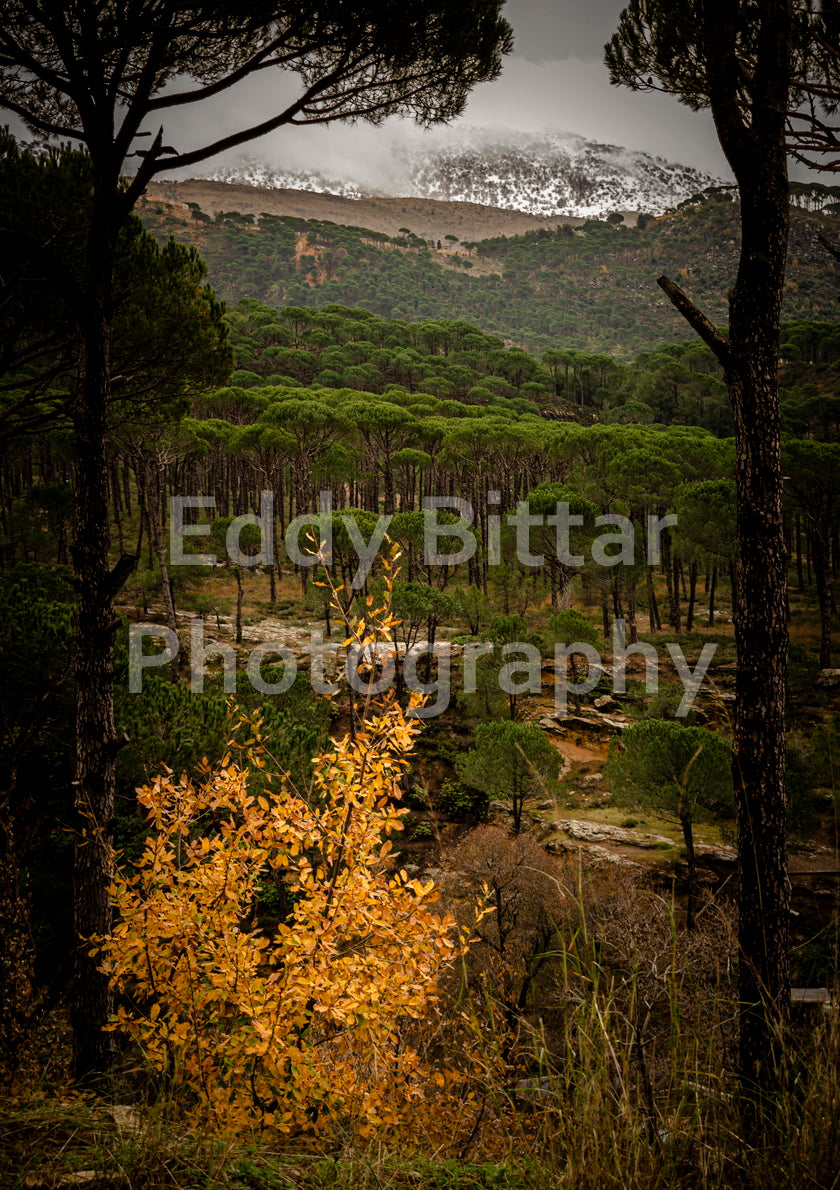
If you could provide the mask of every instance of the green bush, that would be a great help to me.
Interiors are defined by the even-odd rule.
[[[462,822],[480,822],[486,819],[489,807],[489,798],[486,793],[454,780],[444,780],[433,798],[433,805],[436,811],[447,819]]]

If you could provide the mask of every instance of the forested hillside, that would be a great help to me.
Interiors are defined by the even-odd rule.
[[[737,259],[739,210],[728,191],[712,189],[660,219],[642,216],[632,229],[615,216],[612,222],[592,220],[578,227],[539,228],[524,235],[461,243],[450,233],[437,240],[420,239],[409,226],[396,235],[301,218],[221,212],[212,219],[198,208],[149,200],[140,210],[148,229],[161,240],[171,237],[197,246],[208,264],[211,283],[230,304],[249,296],[272,305],[358,305],[386,319],[462,319],[529,349],[570,348],[606,353],[624,361],[663,342],[674,342],[684,337],[685,325],[654,284],[662,272],[680,280],[712,318],[724,323]],[[786,319],[833,319],[837,308],[838,282],[832,257],[819,240],[820,233],[839,240],[837,215],[794,208],[784,311]]]
[[[228,315],[236,369],[233,382],[243,389],[275,385],[358,390],[366,397],[382,393],[389,401],[423,403],[428,410],[452,416],[481,415],[463,406],[486,406],[494,412],[541,414],[544,418],[583,422],[697,425],[725,438],[732,432],[731,411],[720,367],[709,349],[693,340],[661,345],[626,364],[605,354],[577,349],[550,349],[535,355],[461,321],[429,319],[421,322],[389,321],[358,307],[291,307],[278,311],[246,298]],[[783,364],[780,375],[785,428],[789,433],[834,440],[840,424],[840,398],[836,368],[840,355],[840,331],[834,322],[795,322],[783,324]]]

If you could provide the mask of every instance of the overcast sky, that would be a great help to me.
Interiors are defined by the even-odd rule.
[[[670,96],[631,93],[628,89],[610,86],[603,62],[604,45],[615,31],[626,0],[508,0],[503,11],[514,28],[514,48],[499,79],[476,89],[464,118],[475,124],[507,124],[529,131],[545,127],[578,133],[594,139],[640,149],[722,175],[728,171],[708,116],[694,114]]]
[[[647,151],[671,160],[699,167],[720,178],[729,176],[708,114],[694,114],[670,96],[641,94],[610,86],[602,59],[604,45],[616,28],[623,0],[508,0],[503,10],[514,29],[514,51],[504,59],[502,74],[496,81],[478,86],[470,97],[465,114],[452,126],[455,133],[463,125],[533,132],[547,129],[577,133],[592,139]],[[424,134],[408,121],[391,119],[383,127],[335,125],[330,127],[286,128],[206,164],[200,173],[249,155],[281,169],[313,169],[334,177],[346,177],[388,191],[394,167],[393,148],[423,139]],[[166,117],[166,141],[180,150],[216,137],[275,111],[279,94],[293,96],[294,76],[270,80],[264,74],[250,79],[218,101],[177,110]]]

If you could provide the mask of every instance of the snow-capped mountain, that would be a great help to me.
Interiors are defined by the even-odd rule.
[[[635,210],[658,214],[717,181],[711,176],[645,153],[593,142],[577,136],[551,133],[532,138],[480,143],[481,139],[459,146],[441,150],[413,163],[412,178],[416,191],[430,198],[474,202],[541,215],[599,216],[614,211]]]
[[[719,180],[701,171],[638,151],[594,142],[569,133],[547,132],[536,135],[472,128],[453,137],[452,133],[429,136],[425,145],[414,139],[389,146],[387,171],[379,161],[378,176],[388,175],[387,185],[365,185],[360,165],[357,177],[331,176],[328,170],[281,170],[249,157],[204,176],[211,180],[282,189],[297,189],[326,192],[353,199],[365,196],[388,195],[471,202],[538,215],[600,216],[612,211],[637,210],[657,215]]]

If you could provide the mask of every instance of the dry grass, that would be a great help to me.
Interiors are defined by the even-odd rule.
[[[710,911],[692,935],[677,929],[669,904],[621,874],[596,875],[563,863],[545,864],[539,885],[527,884],[529,851],[506,865],[503,838],[488,839],[487,829],[471,843],[475,871],[488,848],[516,912],[502,957],[496,931],[450,990],[449,1008],[441,1019],[416,1030],[425,1058],[453,1065],[469,1050],[469,1068],[484,1067],[481,1098],[451,1120],[452,1143],[446,1152],[430,1150],[419,1127],[362,1145],[339,1118],[317,1152],[299,1141],[281,1140],[266,1130],[226,1141],[188,1131],[165,1096],[150,1097],[135,1073],[113,1093],[116,1104],[60,1094],[6,1099],[0,1111],[0,1187],[73,1186],[244,1190],[248,1188],[471,1190],[505,1186],[513,1190],[744,1190],[836,1190],[840,1184],[840,1014],[822,1012],[790,1033],[777,1094],[754,1124],[732,1074],[735,1031],[733,921],[724,906]],[[512,1020],[507,1011],[526,964],[545,955],[533,980],[534,994]],[[532,944],[549,915],[554,921],[538,952]]]

